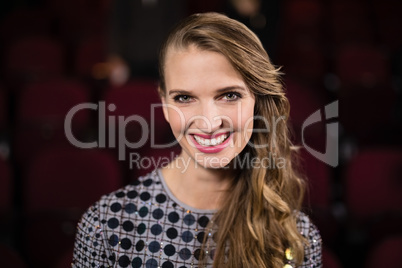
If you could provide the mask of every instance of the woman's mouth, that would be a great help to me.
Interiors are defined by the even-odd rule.
[[[229,135],[228,133],[224,133],[224,134],[217,136],[219,137],[211,138],[207,138],[201,137],[197,135],[194,135],[194,139],[195,139],[197,143],[203,146],[214,146],[222,144],[228,137]]]
[[[204,153],[217,153],[221,151],[227,147],[228,146],[232,136],[233,136],[231,132],[225,132],[227,133],[223,133],[215,135],[193,134],[189,136],[191,136],[195,146],[198,150]]]

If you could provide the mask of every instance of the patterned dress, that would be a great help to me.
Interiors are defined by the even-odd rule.
[[[72,267],[104,267],[183,268],[197,267],[201,253],[203,240],[206,235],[205,258],[204,262],[207,267],[212,267],[214,250],[207,245],[214,245],[214,230],[209,228],[209,222],[216,211],[195,209],[182,203],[172,194],[167,186],[160,170],[155,171],[140,178],[133,183],[119,190],[104,196],[86,211],[78,225],[74,251]],[[297,225],[299,230],[309,241],[309,245],[305,247],[305,258],[303,264],[299,267],[321,267],[321,249],[322,243],[320,235],[317,229],[305,214],[299,213]],[[290,259],[287,267],[295,267]]]

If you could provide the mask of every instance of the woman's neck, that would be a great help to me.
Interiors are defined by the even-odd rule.
[[[182,158],[184,156],[179,156],[179,158],[175,159],[167,166],[162,169],[162,173],[171,192],[183,203],[198,209],[219,209],[230,186],[235,174],[229,169],[215,169],[205,168],[190,159]],[[180,164],[181,161],[186,161],[187,165]]]

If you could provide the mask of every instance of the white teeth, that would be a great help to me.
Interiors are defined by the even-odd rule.
[[[194,135],[195,140],[201,145],[204,146],[215,146],[220,144],[229,136],[226,134],[222,135],[221,135],[217,138],[209,139],[205,139],[196,135]]]

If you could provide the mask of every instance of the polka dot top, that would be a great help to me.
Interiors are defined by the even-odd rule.
[[[215,211],[196,209],[182,203],[171,193],[164,180],[160,170],[156,170],[151,173],[140,178],[131,184],[119,190],[104,196],[87,210],[78,224],[74,250],[72,267],[105,267],[180,268],[189,268],[198,267],[198,263],[201,252],[201,248],[205,235],[207,245],[205,255],[205,261],[206,267],[212,267],[213,259],[214,230],[209,229],[209,223]],[[299,212],[299,219],[297,225],[301,234],[309,239],[309,245],[305,247],[305,258],[301,267],[321,267],[321,238],[318,231],[305,214]],[[286,267],[295,267],[290,259]]]

